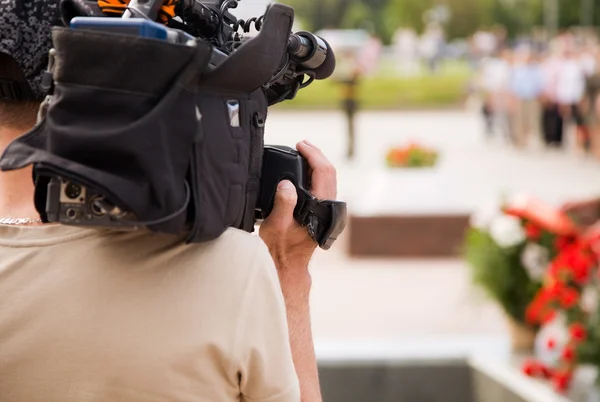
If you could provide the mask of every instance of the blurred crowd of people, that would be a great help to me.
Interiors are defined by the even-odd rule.
[[[553,148],[562,148],[571,138],[581,152],[600,156],[600,48],[597,38],[593,35],[570,32],[563,33],[549,41],[542,40],[535,35],[517,40],[512,46],[506,45],[506,40],[496,32],[480,32],[473,35],[472,44],[475,48],[477,72],[475,83],[483,102],[482,110],[487,136],[500,135],[519,148],[526,148],[536,141]]]
[[[436,73],[444,56],[444,51],[446,44],[446,39],[444,31],[441,25],[436,23],[431,23],[425,28],[424,32],[420,35],[412,28],[399,28],[395,33],[392,39],[392,47],[395,58],[397,62],[397,69],[400,74],[404,76],[418,75],[421,71],[421,66],[423,62],[430,73]]]

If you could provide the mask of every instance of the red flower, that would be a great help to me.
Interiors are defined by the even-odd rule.
[[[570,326],[569,331],[572,338],[573,339],[577,341],[583,341],[585,340],[587,336],[587,332],[585,327],[580,323],[575,323]]]
[[[590,278],[591,266],[587,266],[573,267],[573,280],[579,285],[583,285],[587,283]]]
[[[550,263],[548,270],[548,273],[551,278],[558,278],[561,270],[560,260],[555,260]]]
[[[574,280],[578,285],[583,285],[589,281],[592,270],[596,261],[594,257],[584,245],[580,242],[576,242],[564,247],[550,265],[549,272],[550,276],[556,279],[563,281]]]
[[[546,345],[547,349],[552,350],[556,347],[556,342],[554,338],[549,338],[546,343]]]
[[[525,314],[525,319],[528,324],[535,325],[539,323],[540,321],[540,316],[541,310],[539,306],[535,305],[535,303],[531,303],[527,308]]]
[[[527,307],[525,314],[526,321],[530,324],[535,325],[541,322],[545,322],[549,321],[553,319],[555,315],[554,311],[550,308],[549,304],[553,298],[551,294],[548,289],[542,289],[535,297],[534,299]]]
[[[548,309],[541,314],[540,320],[542,324],[546,324],[554,320],[556,316],[556,311]]]
[[[550,276],[556,280],[562,282],[568,281],[571,275],[569,264],[565,261],[564,256],[562,259],[560,255],[550,265],[549,272]]]
[[[536,225],[530,222],[528,222],[525,226],[525,232],[527,237],[532,240],[538,240],[542,234],[542,230]]]
[[[571,383],[572,377],[572,373],[570,372],[559,372],[555,373],[552,379],[553,384],[556,391],[561,393],[566,391],[569,387]]]
[[[552,284],[542,291],[548,294],[544,296],[548,301],[554,299],[559,299],[564,292],[566,288],[566,286],[559,280],[554,280]]]
[[[589,256],[584,254],[581,250],[577,250],[569,255],[569,264],[574,270],[581,269],[589,269],[593,264],[593,260]]]
[[[555,208],[531,197],[525,196],[514,200],[504,208],[505,213],[514,216],[529,220],[545,230],[558,235],[567,236],[574,236],[577,232],[577,228],[573,223],[565,212]]]
[[[560,236],[555,239],[554,245],[558,250],[562,250],[570,245],[572,241],[571,237],[564,236]]]
[[[585,252],[580,252],[577,256],[574,263],[574,267],[587,270],[591,269],[594,265],[595,262],[594,259],[589,253]]]
[[[579,301],[579,294],[574,288],[566,287],[562,290],[562,294],[560,296],[560,302],[561,306],[565,309],[570,309],[576,306]]]
[[[535,377],[538,375],[543,373],[543,366],[538,363],[537,361],[533,360],[528,360],[523,363],[522,368],[522,372],[526,375],[531,377]]]
[[[566,346],[563,351],[561,356],[566,362],[570,362],[574,359],[575,355],[575,353],[574,348],[570,346]]]
[[[548,366],[541,365],[540,369],[541,369],[542,374],[546,379],[550,379],[554,374],[554,372],[552,368]]]
[[[551,303],[561,295],[565,287],[561,282],[556,282],[548,287],[541,289],[536,295],[534,299],[527,307],[525,314],[525,318],[527,323],[534,325],[541,323],[546,323],[554,319],[556,313]]]

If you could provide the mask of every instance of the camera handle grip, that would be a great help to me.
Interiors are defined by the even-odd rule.
[[[306,228],[312,239],[316,241],[322,249],[328,250],[346,227],[347,219],[347,208],[345,202],[328,200],[320,200],[310,193],[310,178],[308,162],[295,149],[285,146],[264,146],[263,162],[258,200],[256,206],[256,219],[264,219],[269,216],[273,208],[277,186],[283,180],[290,180],[296,188],[298,197],[297,204],[294,210],[294,218],[301,225]]]
[[[346,227],[347,221],[347,206],[345,202],[329,200],[317,200],[311,193],[304,189],[299,189],[299,195],[298,204],[295,210],[294,217],[301,225],[305,227],[313,240],[315,240],[322,249],[326,250],[330,249],[333,244]]]

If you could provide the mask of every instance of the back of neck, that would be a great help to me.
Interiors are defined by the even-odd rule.
[[[0,218],[40,218],[36,210],[34,204],[34,186],[32,178],[32,166],[20,170],[8,172],[0,172]],[[0,127],[0,154],[3,153],[7,146],[23,132],[20,130],[13,130]]]

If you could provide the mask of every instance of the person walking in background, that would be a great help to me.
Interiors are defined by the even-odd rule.
[[[596,61],[593,73],[589,75],[586,84],[586,107],[588,124],[588,128],[590,136],[590,151],[595,157],[600,158],[600,67],[600,52],[594,48],[593,53]]]
[[[572,121],[575,126],[576,139],[579,147],[585,150],[589,149],[589,135],[584,114],[582,112],[582,103],[584,99],[586,84],[586,73],[579,54],[573,46],[568,44],[564,47],[562,60],[557,77],[557,84],[556,88],[557,100],[560,106],[560,112],[564,121]]]
[[[541,66],[541,70],[542,84],[540,100],[542,111],[542,125],[543,139],[546,146],[551,147],[561,147],[563,142],[563,118],[560,112],[558,97],[558,84],[562,60],[560,53],[556,48],[552,48],[546,56]]]
[[[479,29],[473,36],[471,42],[472,50],[474,57],[477,61],[487,58],[491,57],[496,53],[498,49],[498,45],[496,36],[492,33],[484,29]]]
[[[506,140],[513,142],[510,120],[510,106],[508,89],[510,76],[512,54],[510,50],[506,49],[497,56],[484,60],[482,66],[482,81],[481,85],[484,93],[483,108],[483,113],[486,125],[486,135],[488,139],[491,138],[496,130],[500,131]]]
[[[367,77],[375,75],[378,70],[383,48],[381,40],[375,33],[371,33],[370,38],[366,42],[362,49],[358,58],[359,67],[361,71],[361,75]]]
[[[445,40],[443,29],[439,24],[431,23],[427,27],[421,38],[420,45],[420,49],[422,58],[426,62],[430,72],[430,74],[437,74],[439,67],[439,63],[442,56]]]
[[[542,78],[540,69],[529,47],[523,46],[515,52],[514,61],[511,70],[509,81],[509,91],[511,96],[512,132],[516,147],[526,147],[531,136],[539,134],[540,118],[540,107],[538,102],[542,89]]]
[[[594,135],[593,130],[597,129],[597,120],[595,114],[595,105],[600,86],[598,71],[598,63],[595,46],[586,42],[582,47],[579,56],[579,60],[585,75],[585,88],[583,98],[579,106],[579,112],[584,123],[583,130],[579,130],[578,145],[581,150],[587,154],[593,153],[594,141]]]
[[[501,51],[505,49],[509,46],[508,39],[508,33],[506,28],[502,25],[497,24],[492,27],[491,32],[494,38],[495,50],[497,51]]]
[[[531,32],[530,42],[533,54],[540,55],[546,53],[548,50],[548,43],[545,37],[545,31],[541,28],[533,28]]]
[[[413,76],[419,74],[419,61],[418,36],[414,30],[410,28],[399,28],[395,33],[393,39],[393,45],[395,56],[398,62],[397,67],[398,73],[402,76]]]

